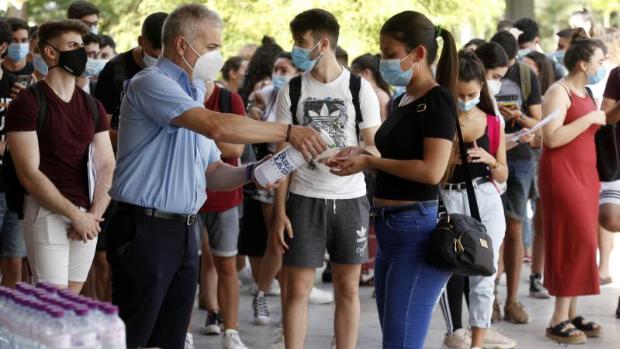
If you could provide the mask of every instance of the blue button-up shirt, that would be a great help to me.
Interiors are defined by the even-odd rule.
[[[180,128],[171,124],[172,120],[190,109],[204,107],[205,84],[191,81],[185,71],[166,58],[160,58],[157,64],[138,73],[129,83],[121,106],[118,143],[118,156],[110,195],[114,200],[168,212],[184,214],[196,213],[206,200],[206,183],[205,172],[209,164],[220,160],[220,152],[213,141],[188,129]]]

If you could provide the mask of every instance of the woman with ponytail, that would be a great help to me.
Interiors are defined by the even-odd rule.
[[[384,80],[391,85],[406,86],[406,94],[396,99],[394,108],[375,136],[375,142],[382,156],[377,158],[356,148],[347,148],[328,161],[333,173],[345,176],[357,173],[367,168],[378,170],[374,203],[375,228],[379,247],[376,258],[375,275],[376,298],[383,335],[383,348],[399,348],[416,349],[423,348],[433,309],[451,273],[437,269],[426,260],[431,234],[437,224],[438,198],[437,186],[446,172],[452,151],[452,144],[456,130],[456,84],[458,76],[458,61],[455,43],[450,32],[433,24],[427,17],[418,12],[406,11],[392,17],[383,26],[380,33],[381,62],[380,71]],[[437,81],[433,77],[431,65],[438,55],[438,38],[444,39],[437,70]]]
[[[598,110],[590,92],[586,87],[588,79],[596,75],[605,58],[599,43],[588,38],[583,29],[579,28],[575,32],[570,46],[563,61],[570,73],[562,80],[552,85],[546,93],[542,107],[544,116],[558,110],[560,115],[543,128],[543,150],[540,162],[540,182],[545,242],[545,258],[544,285],[555,299],[555,308],[546,332],[546,336],[559,343],[572,344],[586,343],[588,337],[598,337],[602,327],[577,315],[576,302],[578,296],[599,294],[599,277],[596,260],[599,192],[600,188],[594,138],[598,128],[606,122],[606,114]]]
[[[466,188],[466,170],[471,175],[481,220],[491,238],[494,258],[494,266],[497,271],[499,256],[499,249],[504,237],[506,227],[503,206],[499,190],[495,183],[505,183],[508,176],[508,169],[506,163],[506,148],[503,128],[496,115],[491,95],[486,85],[485,68],[473,51],[460,51],[459,56],[459,80],[457,84],[458,110],[458,119],[461,127],[469,161],[466,169],[463,164],[456,165],[447,182],[442,185],[441,194],[447,211],[451,213],[470,214]],[[448,298],[442,297],[443,303],[449,303],[450,311],[444,311],[449,328],[455,326],[461,327],[463,293],[467,292],[471,333],[471,348],[482,348],[487,331],[490,327],[494,294],[494,276],[476,276],[466,277],[455,274],[448,285]],[[495,332],[492,340],[485,343],[508,348],[516,347],[516,342]],[[447,335],[444,345],[449,348],[463,347],[450,342]],[[454,154],[457,159],[459,154]]]

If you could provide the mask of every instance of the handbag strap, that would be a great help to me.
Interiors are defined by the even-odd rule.
[[[466,181],[466,187],[471,217],[475,218],[476,220],[481,221],[480,215],[474,189],[468,161],[467,160],[467,149],[464,141],[460,124],[457,117],[456,123],[460,154],[465,177]],[[439,196],[438,211],[438,218],[440,219],[448,215],[447,209],[440,194]]]

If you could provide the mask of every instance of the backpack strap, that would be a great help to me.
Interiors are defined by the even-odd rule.
[[[230,113],[231,109],[231,93],[228,89],[224,88],[220,88],[219,101],[219,108],[221,113]]]
[[[586,86],[585,88],[587,93],[592,101],[595,105],[596,106],[597,104],[594,96],[592,90],[588,87]]]
[[[487,116],[487,132],[489,140],[489,150],[491,155],[496,156],[499,147],[500,139],[500,124],[497,116],[489,114]]]
[[[290,103],[290,108],[292,123],[294,126],[299,124],[296,116],[297,110],[297,106],[300,98],[301,92],[301,83],[302,85],[301,74],[291,79],[289,83],[289,94],[291,105]]]
[[[363,123],[363,117],[360,105],[359,96],[361,88],[361,77],[356,74],[350,73],[349,87],[352,97],[352,103],[354,107],[356,115],[356,122],[355,124],[358,143],[360,138],[360,128],[359,126],[362,121]]]
[[[518,62],[519,66],[518,65],[519,71],[521,94],[522,92],[523,109],[528,107],[527,103],[531,94],[531,72],[530,68],[526,64],[522,62]]]
[[[41,84],[44,82],[39,81],[29,87],[30,91],[34,94],[37,105],[37,130],[36,128],[37,133],[41,132],[45,124],[47,115],[47,103]]]

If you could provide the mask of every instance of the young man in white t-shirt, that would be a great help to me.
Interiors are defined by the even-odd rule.
[[[330,254],[336,303],[335,324],[336,345],[339,349],[356,347],[360,310],[358,291],[361,264],[367,260],[367,230],[369,222],[369,206],[363,173],[348,177],[336,176],[320,161],[314,160],[301,167],[276,190],[275,207],[275,239],[284,252],[282,275],[284,279],[283,302],[283,325],[286,348],[303,348],[307,325],[307,299],[313,285],[316,268],[322,266],[325,250]],[[374,146],[374,136],[381,123],[378,100],[370,84],[349,72],[338,64],[335,54],[340,27],[332,14],[320,9],[313,9],[297,15],[290,24],[295,46],[292,53],[294,65],[305,71],[299,79],[293,79],[279,91],[276,105],[278,122],[307,125],[327,132],[339,148],[358,145],[361,136],[368,151],[377,152]],[[280,143],[278,149],[284,148],[286,144]]]

